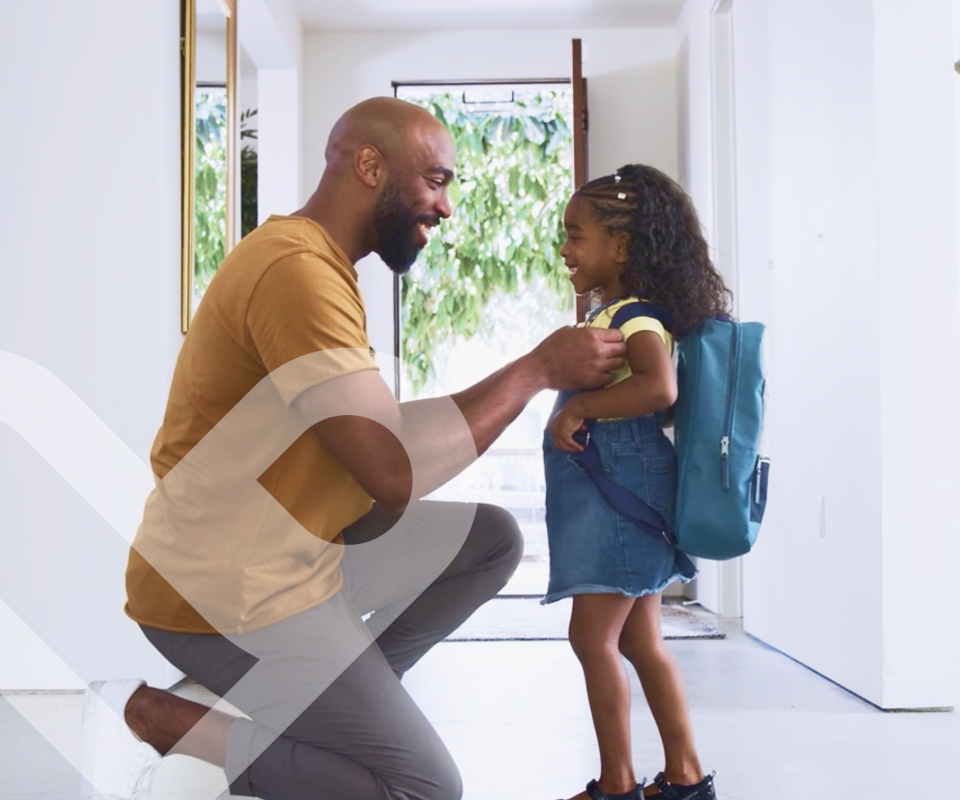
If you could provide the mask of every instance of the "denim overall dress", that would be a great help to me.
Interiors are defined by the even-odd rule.
[[[541,603],[550,603],[568,596],[592,593],[617,594],[632,597],[658,593],[677,580],[687,583],[698,573],[690,558],[675,548],[665,537],[652,535],[613,510],[604,499],[591,478],[578,461],[577,454],[555,449],[548,429],[543,442],[546,488],[546,517],[550,562],[549,588]],[[674,447],[661,429],[661,413],[647,416],[595,422],[590,434],[599,451],[605,473],[620,485],[631,490],[664,516],[672,527],[677,477],[677,461]],[[553,413],[557,412],[576,392],[560,392]]]

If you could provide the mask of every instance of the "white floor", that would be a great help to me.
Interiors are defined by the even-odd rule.
[[[720,800],[808,800],[812,797],[888,800],[926,796],[948,798],[960,797],[953,775],[960,748],[960,716],[955,713],[885,714],[748,636],[731,623],[726,640],[671,641],[670,646],[684,669],[704,767],[715,771]],[[440,731],[462,770],[466,800],[551,800],[576,794],[597,771],[598,761],[578,665],[565,642],[445,643],[435,648],[404,680],[408,689]],[[13,707],[41,721],[48,735],[69,754],[79,750],[81,696],[72,694],[18,694],[0,698],[0,800],[64,800],[76,797],[76,774],[70,765]],[[151,797],[161,800],[213,800],[225,787],[217,770],[178,755],[161,765]],[[634,755],[638,774],[652,776],[660,767],[661,750],[638,684],[634,686]]]

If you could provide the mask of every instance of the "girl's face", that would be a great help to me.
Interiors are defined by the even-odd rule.
[[[570,273],[570,279],[577,294],[583,294],[598,289],[604,303],[623,295],[624,291],[619,277],[627,261],[627,235],[622,233],[611,233],[599,223],[589,201],[574,195],[566,206],[563,222],[567,239],[559,251]]]

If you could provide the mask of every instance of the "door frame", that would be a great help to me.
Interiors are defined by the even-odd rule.
[[[712,213],[712,243],[718,268],[733,292],[734,315],[738,310],[739,283],[737,213],[734,55],[733,0],[715,0],[710,11],[710,57],[712,141],[713,204]],[[743,617],[742,584],[742,558],[717,563],[717,612],[724,617]]]

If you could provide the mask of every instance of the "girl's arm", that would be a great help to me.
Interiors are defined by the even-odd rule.
[[[584,447],[572,437],[574,433],[585,428],[585,419],[644,416],[671,407],[677,399],[676,376],[671,357],[659,335],[652,331],[639,331],[627,339],[628,360],[633,374],[628,378],[604,389],[576,394],[551,421],[550,426],[555,448],[580,453]]]

